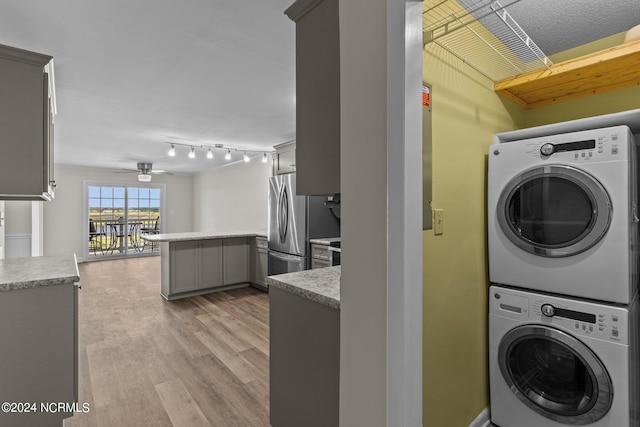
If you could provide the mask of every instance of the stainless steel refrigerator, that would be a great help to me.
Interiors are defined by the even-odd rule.
[[[340,220],[325,204],[329,198],[320,196],[296,196],[296,173],[270,177],[269,195],[268,224],[268,275],[272,275],[304,270],[310,267],[310,249],[309,240],[316,238],[336,237],[340,236]]]

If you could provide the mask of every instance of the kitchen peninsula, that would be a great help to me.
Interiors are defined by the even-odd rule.
[[[254,232],[186,232],[149,235],[143,235],[142,239],[150,243],[159,243],[161,256],[161,294],[165,299],[170,300],[212,292],[247,286],[253,284],[260,288],[267,289],[261,285],[265,283],[266,271],[266,235]]]

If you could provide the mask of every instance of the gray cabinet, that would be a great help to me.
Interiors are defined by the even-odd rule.
[[[199,240],[197,241],[186,241],[172,242],[169,249],[170,269],[170,282],[166,296],[183,293],[196,292],[200,290],[223,285],[222,275],[223,271],[222,240]]]
[[[222,262],[223,258],[222,249],[222,240],[204,240],[199,242],[197,260],[198,258],[198,263],[199,279],[198,288],[208,288],[224,285],[222,276],[223,268]]]
[[[4,224],[5,212],[5,203],[4,201],[0,201],[0,260],[4,259],[5,245],[5,228]]]
[[[311,245],[311,268],[322,268],[331,266],[331,255],[327,245],[319,244],[315,243]]]
[[[225,285],[249,282],[249,261],[250,257],[248,240],[245,236],[238,238],[229,238],[223,240],[223,267],[224,277],[223,282]]]
[[[171,270],[172,274],[170,288],[171,294],[191,291],[198,289],[198,280],[197,267],[198,261],[197,257],[198,249],[196,243],[191,241],[186,241],[182,242],[176,242],[171,244],[170,254]]]
[[[270,422],[273,427],[327,427],[339,425],[340,311],[272,286],[269,291],[270,315]]]
[[[54,196],[55,183],[53,161],[53,113],[51,95],[54,91],[50,74],[52,70],[52,57],[6,46],[0,45],[0,200],[51,200]]]
[[[273,176],[277,175],[295,172],[296,170],[296,141],[290,141],[280,144],[274,146],[276,151],[273,155]]]
[[[29,427],[62,426],[62,419],[72,416],[73,412],[57,411],[57,405],[52,414],[42,410],[41,403],[45,404],[61,402],[70,406],[78,400],[77,356],[78,352],[77,333],[78,314],[77,299],[78,286],[71,284],[56,285],[0,292],[0,342],[2,342],[2,362],[0,366],[0,401],[24,404],[36,404],[36,411],[32,413],[10,413],[0,412],[0,425],[4,426]],[[79,407],[82,411],[82,401]]]
[[[160,241],[161,261],[161,295],[169,300],[247,285],[250,281],[251,267],[250,262],[251,258],[249,237],[239,237],[237,238],[216,238],[193,240]]]
[[[301,195],[328,195],[340,193],[340,64],[338,0],[298,0],[286,10],[285,14],[296,23],[296,150],[297,192]]]
[[[266,278],[268,273],[268,256],[267,239],[263,237],[258,236],[254,238],[251,250],[252,252],[251,278],[251,282],[261,288],[267,288]]]

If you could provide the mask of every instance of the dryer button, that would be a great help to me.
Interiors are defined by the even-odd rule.
[[[553,144],[547,143],[546,143],[542,145],[540,149],[540,153],[545,156],[549,156],[553,154],[555,152],[555,148]]]
[[[541,307],[541,311],[543,315],[547,317],[551,317],[555,315],[555,308],[550,304],[543,304]]]

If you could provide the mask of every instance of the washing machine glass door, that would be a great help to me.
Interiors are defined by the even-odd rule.
[[[613,389],[610,377],[600,360],[585,344],[565,332],[549,327],[537,325],[525,325],[513,329],[505,335],[500,344],[498,353],[500,370],[508,386],[524,404],[539,414],[560,423],[570,425],[584,425],[593,423],[603,417],[610,409],[613,396]]]
[[[595,178],[580,170],[569,166],[559,165],[546,165],[528,170],[518,175],[509,182],[498,200],[497,217],[501,229],[508,239],[523,250],[544,257],[562,257],[569,256],[585,251],[597,243],[604,235],[609,227],[611,219],[611,201],[604,187]]]

